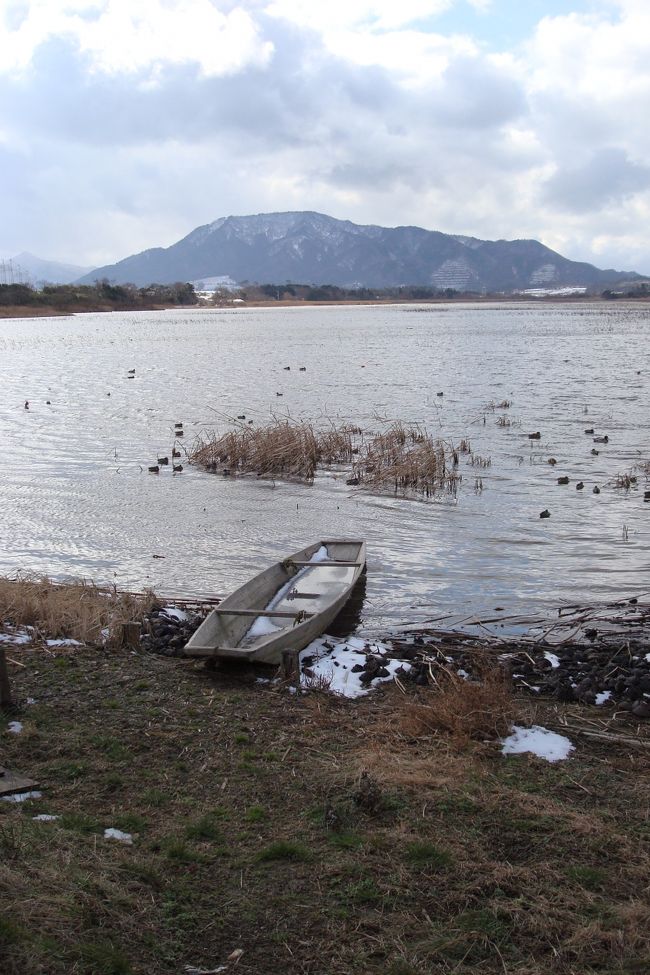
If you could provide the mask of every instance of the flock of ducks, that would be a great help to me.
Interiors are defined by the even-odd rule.
[[[585,435],[592,435],[594,443],[602,444],[606,444],[610,441],[608,435],[594,436],[595,431],[593,427],[584,430]],[[567,476],[558,476],[557,481],[558,485],[568,485],[571,479]],[[541,439],[541,435],[540,430],[527,435],[529,440],[537,440]],[[539,514],[540,519],[551,518],[550,510],[546,509]],[[581,491],[586,487],[583,481],[576,482],[576,490]],[[597,484],[592,487],[592,493],[597,495],[601,493],[600,487]],[[558,463],[554,457],[548,458],[548,464],[554,466]],[[595,448],[591,448],[591,455],[598,456],[599,450]],[[648,496],[643,500],[650,500],[650,492],[647,492]]]

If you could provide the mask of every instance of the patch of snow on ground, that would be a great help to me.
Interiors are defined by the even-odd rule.
[[[45,814],[40,814],[31,818],[35,821],[49,822],[58,820],[61,817],[57,815]]]
[[[42,793],[39,791],[26,791],[28,792],[17,793],[0,797],[2,801],[14,803],[20,803],[30,799],[38,799],[42,798]]]
[[[134,844],[132,835],[115,828],[106,828],[104,831],[104,839],[112,839],[125,844],[130,845]]]
[[[20,628],[18,629],[8,626],[2,631],[0,631],[0,642],[13,644],[14,645],[27,644],[32,642],[33,636],[31,632],[32,628]]]
[[[46,645],[51,648],[70,646],[81,646],[85,645],[81,642],[73,639],[54,639],[46,641]]]
[[[24,727],[22,723],[18,721],[10,721],[7,726],[7,732],[14,734],[18,734],[22,733]]]
[[[36,699],[32,698],[33,697],[28,697],[26,700],[26,705],[27,705],[31,706],[36,704],[37,703]]]
[[[527,728],[514,725],[510,736],[502,741],[502,754],[507,755],[520,754],[529,752],[550,762],[566,759],[575,746],[567,738],[540,726],[534,726]]]
[[[356,698],[367,695],[375,687],[382,683],[393,679],[397,670],[401,667],[405,670],[410,669],[410,664],[400,660],[386,659],[381,664],[388,670],[388,676],[378,677],[365,684],[360,681],[361,671],[353,671],[354,666],[366,667],[368,653],[378,656],[384,656],[389,648],[385,644],[369,643],[357,637],[351,637],[343,641],[325,635],[312,642],[300,655],[301,686],[306,687],[319,685],[333,693],[350,698]],[[303,662],[306,658],[313,658],[305,670]]]
[[[164,614],[171,618],[175,619],[182,622],[188,620],[188,613],[176,607],[165,607],[163,610]]]
[[[612,692],[608,690],[597,693],[595,700],[595,704],[600,706],[610,700],[612,696]]]
[[[545,659],[551,664],[552,669],[560,668],[560,661],[558,657],[554,654],[548,651],[545,651],[544,654]]]

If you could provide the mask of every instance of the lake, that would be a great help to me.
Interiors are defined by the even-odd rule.
[[[370,630],[445,616],[455,617],[550,613],[565,603],[599,603],[648,591],[650,503],[643,503],[644,475],[630,491],[615,487],[615,479],[650,457],[648,433],[650,306],[628,302],[463,304],[201,309],[0,321],[1,407],[4,425],[4,459],[0,490],[0,573],[43,572],[59,580],[79,576],[127,589],[191,595],[226,594],[268,564],[318,538],[352,535],[368,540],[368,575],[362,623]],[[146,472],[161,453],[170,454],[177,420],[184,423],[186,449],[203,430],[223,430],[240,413],[260,425],[274,416],[352,422],[370,431],[393,419],[424,425],[432,435],[456,444],[463,438],[492,465],[478,470],[461,457],[462,484],[455,499],[442,495],[430,502],[372,495],[345,485],[345,472],[322,473],[312,486],[217,476],[184,465],[182,474]],[[610,442],[594,445],[590,429]],[[493,408],[508,399],[508,409]]]

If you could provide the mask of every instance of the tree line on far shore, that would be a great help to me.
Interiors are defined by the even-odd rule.
[[[199,300],[191,283],[178,283],[166,285],[154,284],[141,288],[131,284],[117,285],[101,279],[92,285],[67,284],[63,285],[46,285],[39,291],[23,283],[0,284],[0,307],[48,308],[56,311],[75,312],[114,309],[134,310],[161,307],[196,305]]]

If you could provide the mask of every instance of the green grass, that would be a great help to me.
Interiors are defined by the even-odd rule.
[[[121,949],[116,947],[110,942],[97,942],[79,945],[80,956],[86,972],[96,975],[131,975],[133,970],[128,960]]]
[[[609,877],[608,871],[602,868],[583,865],[574,865],[567,868],[565,872],[568,879],[572,882],[590,891],[601,891],[606,887]]]
[[[441,849],[432,843],[425,841],[414,841],[407,844],[405,850],[405,859],[414,866],[421,867],[432,867],[436,869],[443,869],[449,866],[452,861],[451,855],[446,851]]]
[[[261,822],[267,819],[267,811],[261,806],[255,805],[246,810],[245,819],[248,823],[256,823]]]
[[[220,842],[224,839],[222,832],[216,821],[218,817],[218,813],[214,812],[208,812],[186,827],[184,833],[186,839],[190,840],[201,841]]]
[[[309,859],[310,855],[306,847],[302,843],[280,840],[272,843],[267,847],[260,851],[256,856],[256,860],[260,862],[266,862],[283,860],[296,861],[305,861]]]

